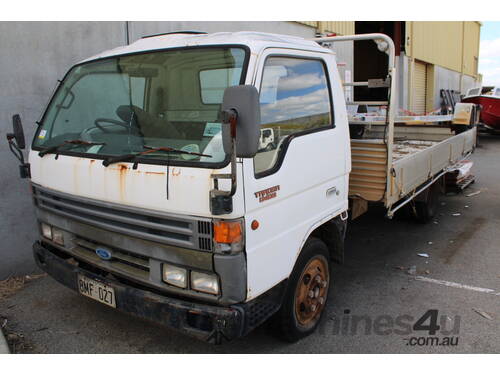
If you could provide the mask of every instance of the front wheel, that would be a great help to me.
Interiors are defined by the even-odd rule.
[[[278,326],[280,337],[290,342],[295,342],[304,337],[312,333],[318,325],[327,301],[330,279],[330,275],[329,254],[326,246],[321,240],[314,238],[310,238],[306,243],[297,261],[290,277],[284,301],[282,306],[276,317],[276,322]]]

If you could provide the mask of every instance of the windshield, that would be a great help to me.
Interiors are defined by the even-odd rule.
[[[77,140],[85,141],[70,147],[58,147],[58,153],[78,154],[94,158],[103,158],[145,151],[145,147],[166,147],[181,150],[188,153],[151,152],[140,156],[141,162],[164,162],[198,164],[205,163],[220,164],[226,161],[226,155],[223,150],[219,115],[224,89],[230,86],[242,84],[246,54],[243,48],[210,47],[206,48],[187,48],[109,58],[76,66],[69,72],[46,111],[33,143],[35,149],[40,150]]]

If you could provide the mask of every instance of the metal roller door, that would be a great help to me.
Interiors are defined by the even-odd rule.
[[[427,77],[427,73],[426,64],[419,61],[415,61],[414,65],[413,86],[413,98],[412,111],[419,115],[426,113],[426,93]]]

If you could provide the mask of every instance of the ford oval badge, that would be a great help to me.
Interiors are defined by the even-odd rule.
[[[105,260],[109,260],[112,258],[112,254],[109,250],[102,248],[96,248],[95,252],[101,259]]]

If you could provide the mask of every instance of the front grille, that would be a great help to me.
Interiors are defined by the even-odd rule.
[[[94,241],[77,237],[74,241],[75,246],[70,249],[70,252],[76,257],[84,260],[91,264],[98,265],[99,267],[108,271],[114,271],[124,275],[127,275],[138,280],[148,281],[149,279],[150,266],[148,257],[128,252],[120,249],[112,248],[108,246],[102,246]],[[103,247],[111,251],[113,257],[109,260],[102,260],[96,253],[96,249],[102,247]]]
[[[146,256],[131,253],[123,250],[113,249],[112,252],[112,261],[113,261],[129,265],[145,271],[149,272],[149,258]],[[86,240],[79,238],[75,239],[75,243],[81,247],[94,253],[98,248],[103,247],[94,241]],[[109,247],[105,247],[106,249]]]
[[[199,240],[198,238],[199,244],[199,249],[204,250],[211,250],[212,248],[212,224],[211,222],[207,222],[199,221],[198,224],[198,232],[200,235]]]
[[[156,211],[145,210],[128,206],[119,205],[71,195],[36,186],[33,187],[35,202],[38,207],[56,214],[112,231],[161,243],[198,250],[212,251],[212,224],[210,220],[199,219],[186,216],[167,214]]]
[[[209,235],[211,235],[212,231],[211,224],[212,223],[208,222],[199,221],[198,224],[198,232],[201,233]]]

